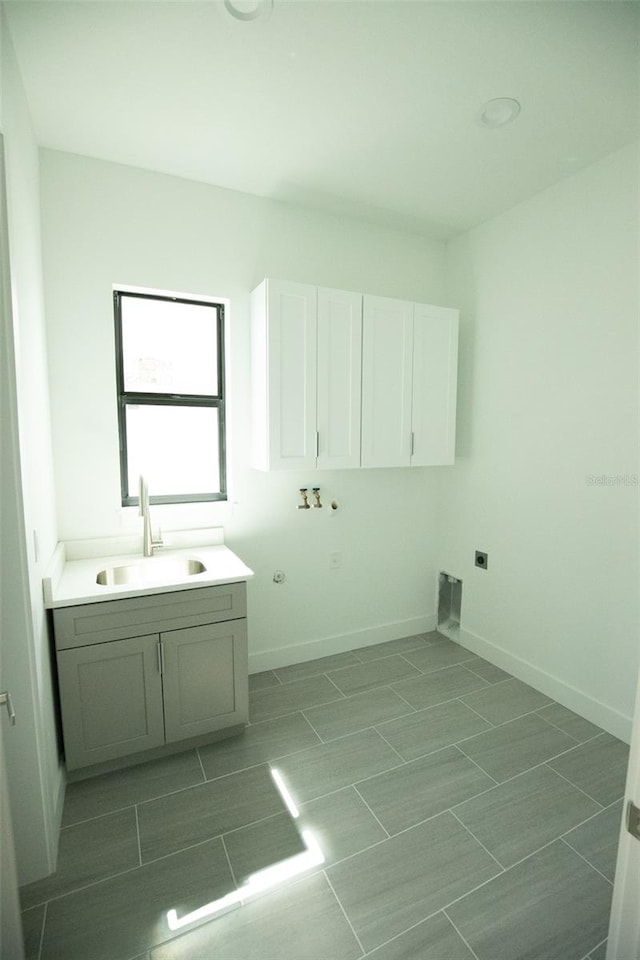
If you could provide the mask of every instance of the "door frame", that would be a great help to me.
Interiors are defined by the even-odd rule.
[[[634,717],[633,722],[630,754],[616,870],[606,960],[640,960],[640,841],[629,833],[626,826],[626,818],[628,803],[632,801],[640,807],[640,675],[639,673]]]
[[[4,729],[6,718],[0,716],[0,956],[12,957],[16,960],[25,960],[24,945],[12,824],[8,793],[6,769],[4,757]]]

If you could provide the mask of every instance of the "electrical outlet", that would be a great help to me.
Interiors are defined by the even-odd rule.
[[[475,566],[476,566],[482,569],[487,569],[488,565],[488,554],[477,550],[475,552]]]
[[[330,569],[339,569],[342,565],[342,552],[332,552],[329,556],[329,565]]]

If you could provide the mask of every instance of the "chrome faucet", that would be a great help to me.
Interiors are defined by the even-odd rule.
[[[139,476],[139,515],[143,517],[143,555],[148,558],[153,556],[154,547],[161,547],[163,542],[160,530],[158,539],[153,538],[149,508],[148,484],[143,475]]]

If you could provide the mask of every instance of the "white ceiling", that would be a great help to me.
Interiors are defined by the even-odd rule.
[[[275,0],[270,18],[251,22],[235,21],[217,0],[125,1],[10,0],[5,6],[40,145],[137,166],[255,194],[302,203],[440,237],[449,237],[494,215],[639,137],[638,75],[640,4],[619,0]],[[523,109],[515,123],[492,131],[480,126],[477,115],[487,98],[517,97]]]

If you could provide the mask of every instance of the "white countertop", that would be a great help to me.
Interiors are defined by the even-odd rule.
[[[43,578],[43,591],[45,607],[54,608],[182,590],[245,581],[253,577],[253,571],[228,548],[221,543],[213,545],[203,545],[157,550],[152,558],[144,558],[141,553],[126,552],[96,556],[85,556],[79,559],[68,559],[68,555],[78,551],[64,549],[66,544],[59,544],[47,577]],[[142,563],[145,568],[145,582],[114,585],[99,585],[96,579],[99,572],[104,568]],[[194,575],[168,579],[162,569],[162,559],[174,557],[186,557],[198,560],[206,567],[205,572]]]

